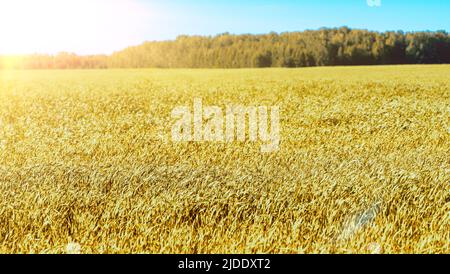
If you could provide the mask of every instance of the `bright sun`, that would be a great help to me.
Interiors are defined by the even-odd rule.
[[[138,32],[142,29],[143,21],[150,15],[148,10],[142,6],[135,0],[0,0],[0,54],[47,53],[56,53],[60,51],[68,51],[82,54],[97,53],[109,53],[135,43],[141,43],[138,39]]]

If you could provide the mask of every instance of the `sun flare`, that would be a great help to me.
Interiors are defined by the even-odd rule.
[[[1,0],[0,5],[0,54],[47,53],[55,53],[61,51],[71,51],[79,53],[107,53],[127,46],[134,42],[142,42],[138,40],[134,41],[141,20],[149,15],[148,10],[134,0],[51,0]],[[118,43],[123,40],[123,45]]]

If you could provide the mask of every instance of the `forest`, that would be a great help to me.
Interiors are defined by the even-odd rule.
[[[450,63],[450,35],[445,31],[406,32],[398,31],[378,32],[341,27],[331,29],[327,28],[297,32],[272,33],[259,35],[253,34],[236,35],[225,33],[214,36],[189,36],[183,35],[169,41],[151,41],[116,52],[110,55],[99,55],[81,56],[70,53],[60,53],[56,55],[43,55],[39,54],[18,56],[0,56],[0,68],[31,69],[80,69],[133,68],[243,68],[266,67],[300,67],[323,66],[366,65],[408,64],[439,64]]]

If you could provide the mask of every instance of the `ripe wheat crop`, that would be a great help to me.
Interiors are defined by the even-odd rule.
[[[354,253],[450,253],[450,115],[450,65],[437,66],[412,66],[237,70],[162,70],[0,71],[0,252],[9,253]],[[252,142],[171,142],[171,111],[175,106],[191,105],[195,97],[202,98],[204,104],[220,106],[231,104],[280,106],[281,138],[279,151],[261,154],[260,144]]]

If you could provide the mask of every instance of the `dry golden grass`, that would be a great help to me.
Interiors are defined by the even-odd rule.
[[[450,253],[450,147],[449,142],[450,66],[393,66],[389,67],[367,67],[251,70],[120,70],[98,71],[0,71],[0,252],[11,253],[291,253]],[[281,106],[282,141],[280,151],[261,155],[259,145],[254,143],[189,143],[175,144],[170,141],[171,109],[180,105],[191,105],[194,97],[203,97],[204,104],[223,106],[227,104]]]

